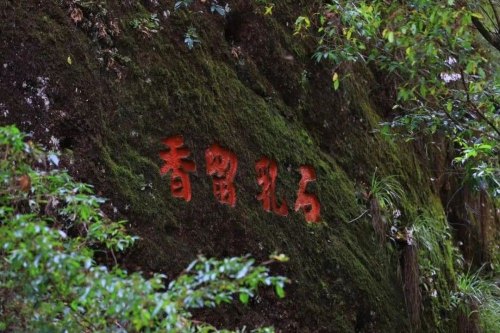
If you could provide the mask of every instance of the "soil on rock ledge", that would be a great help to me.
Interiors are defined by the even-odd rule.
[[[273,267],[274,272],[286,275],[291,281],[285,299],[277,299],[271,290],[265,290],[247,306],[233,304],[216,311],[201,311],[196,315],[219,327],[274,325],[280,332],[386,332],[409,331],[408,316],[397,271],[398,253],[392,249],[380,249],[367,218],[347,225],[365,209],[365,203],[358,193],[362,182],[367,183],[376,167],[382,175],[397,174],[407,188],[409,198],[402,209],[406,219],[415,216],[418,206],[441,210],[432,192],[427,173],[416,161],[412,148],[385,141],[372,130],[379,120],[379,114],[367,88],[376,85],[367,69],[353,69],[352,79],[336,94],[329,87],[330,71],[310,61],[312,50],[306,42],[292,36],[294,19],[306,2],[277,1],[273,16],[263,16],[260,8],[247,1],[227,1],[232,10],[226,19],[210,12],[209,8],[197,2],[193,10],[173,13],[173,1],[98,1],[104,5],[84,7],[82,21],[71,18],[72,1],[7,1],[0,3],[0,123],[17,123],[35,141],[62,149],[64,166],[77,178],[93,184],[99,193],[111,199],[110,216],[129,219],[131,231],[142,239],[132,251],[121,258],[122,264],[130,269],[176,276],[197,254],[220,257],[250,254],[262,261],[275,250],[291,257],[290,263]],[[317,179],[307,190],[318,195],[321,205],[322,223],[307,224],[302,213],[291,211],[286,218],[264,211],[255,196],[259,193],[254,166],[263,155],[275,160],[279,170],[277,188],[278,198],[285,197],[289,207],[293,207],[300,177],[298,167],[311,164],[316,170]],[[168,177],[160,177],[162,139],[174,135],[182,135],[198,170],[190,175],[193,197],[189,203],[171,196]],[[215,142],[238,156],[236,208],[219,204],[212,193],[212,179],[205,174],[204,150]],[[134,28],[132,21],[158,13],[160,27],[157,33]],[[183,42],[185,32],[191,26],[197,29],[201,43],[189,51]]]

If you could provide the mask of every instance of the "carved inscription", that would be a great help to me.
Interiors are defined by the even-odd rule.
[[[212,187],[215,198],[222,204],[236,207],[237,197],[235,179],[238,168],[238,158],[233,152],[217,144],[213,144],[205,150],[206,174],[212,177]],[[160,170],[161,175],[170,174],[170,187],[172,196],[189,202],[192,196],[190,178],[189,174],[197,170],[195,163],[189,159],[191,152],[185,145],[182,136],[172,136],[162,141],[167,149],[159,154],[164,163]],[[276,187],[278,175],[278,166],[276,161],[263,157],[255,162],[256,181],[260,189],[260,193],[256,195],[256,199],[261,202],[264,211],[271,212],[284,217],[288,216],[289,210],[285,196],[278,201]],[[294,207],[295,211],[303,211],[306,221],[312,223],[320,222],[320,203],[316,195],[306,191],[309,183],[316,181],[316,174],[313,167],[304,165],[299,168],[301,178],[298,186],[297,197]]]

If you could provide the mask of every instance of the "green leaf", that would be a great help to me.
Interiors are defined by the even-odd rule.
[[[264,15],[272,15],[274,6],[273,4],[270,5],[265,7],[265,10]]]
[[[419,90],[420,90],[420,94],[424,97],[426,97],[427,93],[427,86],[426,88],[425,84],[421,84]]]
[[[249,295],[246,293],[240,293],[239,296],[239,300],[244,304],[248,304],[249,299]]]
[[[275,291],[278,297],[280,298],[284,298],[285,296],[285,292],[282,286],[278,284],[275,287]]]
[[[393,31],[389,31],[387,34],[387,38],[389,42],[389,43],[393,43],[394,41],[394,33]]]
[[[446,108],[448,112],[451,112],[453,108],[453,105],[451,101],[447,101]]]
[[[338,90],[339,86],[339,84],[340,84],[338,80],[336,81],[334,81],[334,90]]]
[[[336,71],[333,75],[332,79],[334,88],[334,90],[338,90],[340,83],[339,76],[337,72]]]

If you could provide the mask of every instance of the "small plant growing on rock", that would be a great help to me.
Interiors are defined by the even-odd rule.
[[[452,306],[458,309],[458,314],[457,323],[459,332],[497,332],[500,327],[500,316],[498,311],[500,308],[500,289],[494,282],[490,282],[480,277],[481,269],[474,273],[468,271],[458,275],[456,289],[451,296],[452,302]]]
[[[193,2],[193,0],[179,0],[181,1],[177,1],[174,5],[174,10],[176,11],[182,8],[188,8]]]
[[[396,204],[404,198],[404,192],[400,184],[397,180],[395,176],[379,177],[375,171],[372,177],[369,191],[367,195],[370,207],[369,210],[372,217],[372,221],[373,227],[381,243],[385,240],[386,232],[386,226],[382,216],[392,214],[394,215],[394,212],[399,215]]]
[[[186,33],[185,34],[184,42],[188,49],[191,50],[198,44],[201,43],[199,39],[198,33],[194,27],[189,27]]]
[[[157,14],[153,13],[145,17],[135,18],[130,23],[131,27],[141,32],[145,37],[151,38],[153,34],[159,33],[160,25],[160,21]]]
[[[222,16],[224,17],[230,12],[230,8],[228,4],[224,5],[226,6],[219,5],[218,1],[214,0],[215,1],[212,1],[210,5],[210,9],[212,13],[217,13]]]

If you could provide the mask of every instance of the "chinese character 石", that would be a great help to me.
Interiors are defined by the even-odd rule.
[[[278,206],[276,198],[276,180],[278,171],[277,167],[276,162],[264,157],[257,162],[255,167],[257,174],[257,180],[258,184],[261,188],[262,192],[257,196],[257,199],[262,202],[264,210],[268,212],[272,211],[277,214],[283,216],[288,216],[288,207],[284,198],[281,205],[282,206]]]
[[[196,167],[193,161],[187,160],[190,154],[190,150],[184,147],[184,142],[182,136],[173,136],[162,141],[168,148],[168,150],[160,152],[160,158],[166,162],[160,169],[161,176],[171,171],[170,179],[171,177],[171,182],[170,186],[173,197],[181,198],[189,202],[191,199],[191,187],[189,175],[188,173],[196,170]]]
[[[306,188],[308,183],[316,180],[316,174],[313,168],[308,166],[300,166],[301,179],[299,185],[298,195],[297,199],[295,203],[295,211],[298,211],[299,209],[303,209],[305,216],[307,222],[318,222],[320,218],[320,204],[318,198],[312,194],[306,193]]]
[[[236,203],[236,190],[233,182],[236,174],[238,164],[236,155],[230,151],[223,148],[216,144],[214,144],[205,150],[205,156],[207,168],[207,174],[213,177],[213,191],[215,196],[221,203],[231,205],[229,206],[234,207]]]

